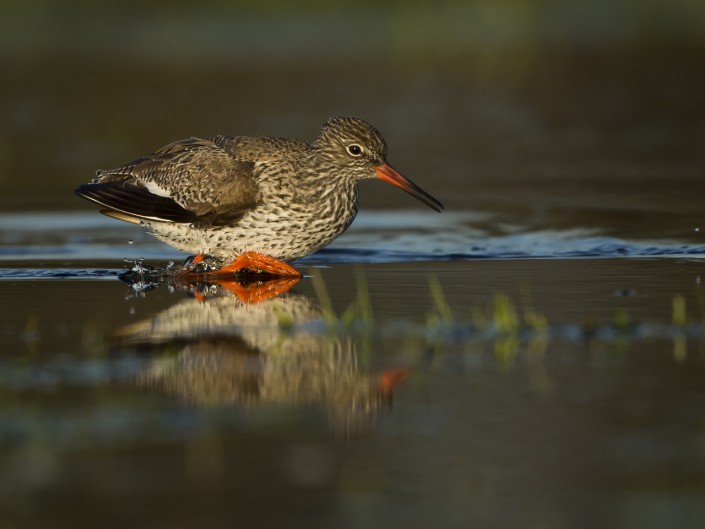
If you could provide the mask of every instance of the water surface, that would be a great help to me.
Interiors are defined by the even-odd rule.
[[[700,247],[688,243],[619,241],[584,231],[486,235],[480,216],[452,214],[443,217],[401,213],[369,213],[333,247],[297,263],[308,274],[289,291],[257,303],[244,303],[234,287],[176,284],[128,285],[116,277],[133,265],[122,263],[122,256],[159,266],[183,256],[132,229],[94,215],[60,214],[7,215],[0,218],[3,266],[0,270],[0,294],[7,308],[0,330],[4,351],[0,364],[1,511],[9,522],[46,526],[87,524],[98,515],[107,527],[151,521],[158,526],[230,525],[232,519],[265,526],[306,519],[308,526],[430,526],[442,515],[445,526],[483,525],[576,527],[589,520],[602,525],[656,527],[675,519],[702,520],[705,515],[697,498],[703,493],[702,405],[705,398]],[[674,295],[686,304],[686,321],[674,321]],[[572,250],[594,258],[567,258]],[[169,507],[154,511],[155,502]]]

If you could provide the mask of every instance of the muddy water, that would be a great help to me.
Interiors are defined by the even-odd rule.
[[[3,353],[0,363],[1,509],[5,520],[44,526],[92,524],[95,519],[108,528],[146,522],[159,526],[229,525],[232,520],[254,525],[364,526],[449,524],[581,526],[585,521],[608,526],[655,527],[674,519],[701,520],[705,515],[697,499],[703,492],[702,412],[705,339],[700,260],[687,258],[425,260],[372,263],[373,249],[355,264],[315,257],[299,284],[259,303],[243,303],[243,291],[231,285],[126,284],[115,277],[126,270],[111,266],[110,252],[94,261],[74,257],[11,261],[1,270],[0,292],[6,308],[1,329]],[[674,326],[674,299],[682,294],[686,319]],[[72,247],[96,250],[89,235]],[[342,254],[354,262],[355,247]]]
[[[699,527],[705,524],[704,380],[705,300],[703,289],[705,161],[702,7],[698,3],[638,4],[473,2],[358,4],[342,9],[311,3],[297,10],[276,2],[264,7],[176,2],[164,6],[65,6],[41,1],[1,9],[0,61],[8,81],[0,89],[0,527],[195,527],[270,526],[311,527]],[[131,226],[102,217],[71,193],[99,168],[111,167],[181,138],[233,133],[314,138],[321,121],[338,114],[358,115],[374,123],[388,140],[391,164],[447,204],[443,215],[420,209],[413,199],[380,182],[362,183],[362,211],[351,230],[329,247],[296,263],[307,275],[296,284],[260,286],[188,284],[145,272],[129,284],[119,278],[137,260],[158,268],[185,258]]]

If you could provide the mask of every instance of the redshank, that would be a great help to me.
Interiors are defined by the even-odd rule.
[[[358,211],[358,182],[364,179],[379,178],[399,187],[438,212],[445,208],[441,203],[386,163],[387,146],[381,134],[367,122],[353,117],[335,117],[324,123],[318,137],[311,143],[292,139],[237,136],[218,136],[208,139],[192,138],[172,143],[154,152],[111,170],[99,170],[92,182],[76,188],[76,194],[102,206],[101,213],[117,219],[144,226],[154,236],[179,250],[197,254],[192,263],[201,262],[206,255],[227,263],[217,272],[232,273],[247,270],[282,276],[300,276],[299,272],[285,262],[296,260],[325,246],[343,233],[353,221]]]

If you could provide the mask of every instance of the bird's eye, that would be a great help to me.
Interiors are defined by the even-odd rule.
[[[347,152],[353,156],[360,156],[362,153],[362,149],[359,145],[355,144],[350,144],[352,145],[347,146]]]

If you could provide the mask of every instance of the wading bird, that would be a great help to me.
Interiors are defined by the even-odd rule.
[[[335,117],[324,123],[318,137],[312,142],[283,138],[218,136],[208,139],[192,138],[172,143],[155,152],[110,170],[99,170],[92,181],[75,189],[78,195],[100,205],[102,214],[124,221],[144,226],[151,234],[179,250],[196,254],[190,265],[195,266],[209,256],[225,263],[216,272],[231,273],[246,270],[284,276],[300,276],[298,272],[286,263],[307,255],[329,244],[349,227],[358,212],[358,184],[362,179],[379,178],[401,188],[438,212],[444,208],[441,203],[386,163],[387,146],[381,134],[365,121],[351,117]]]

